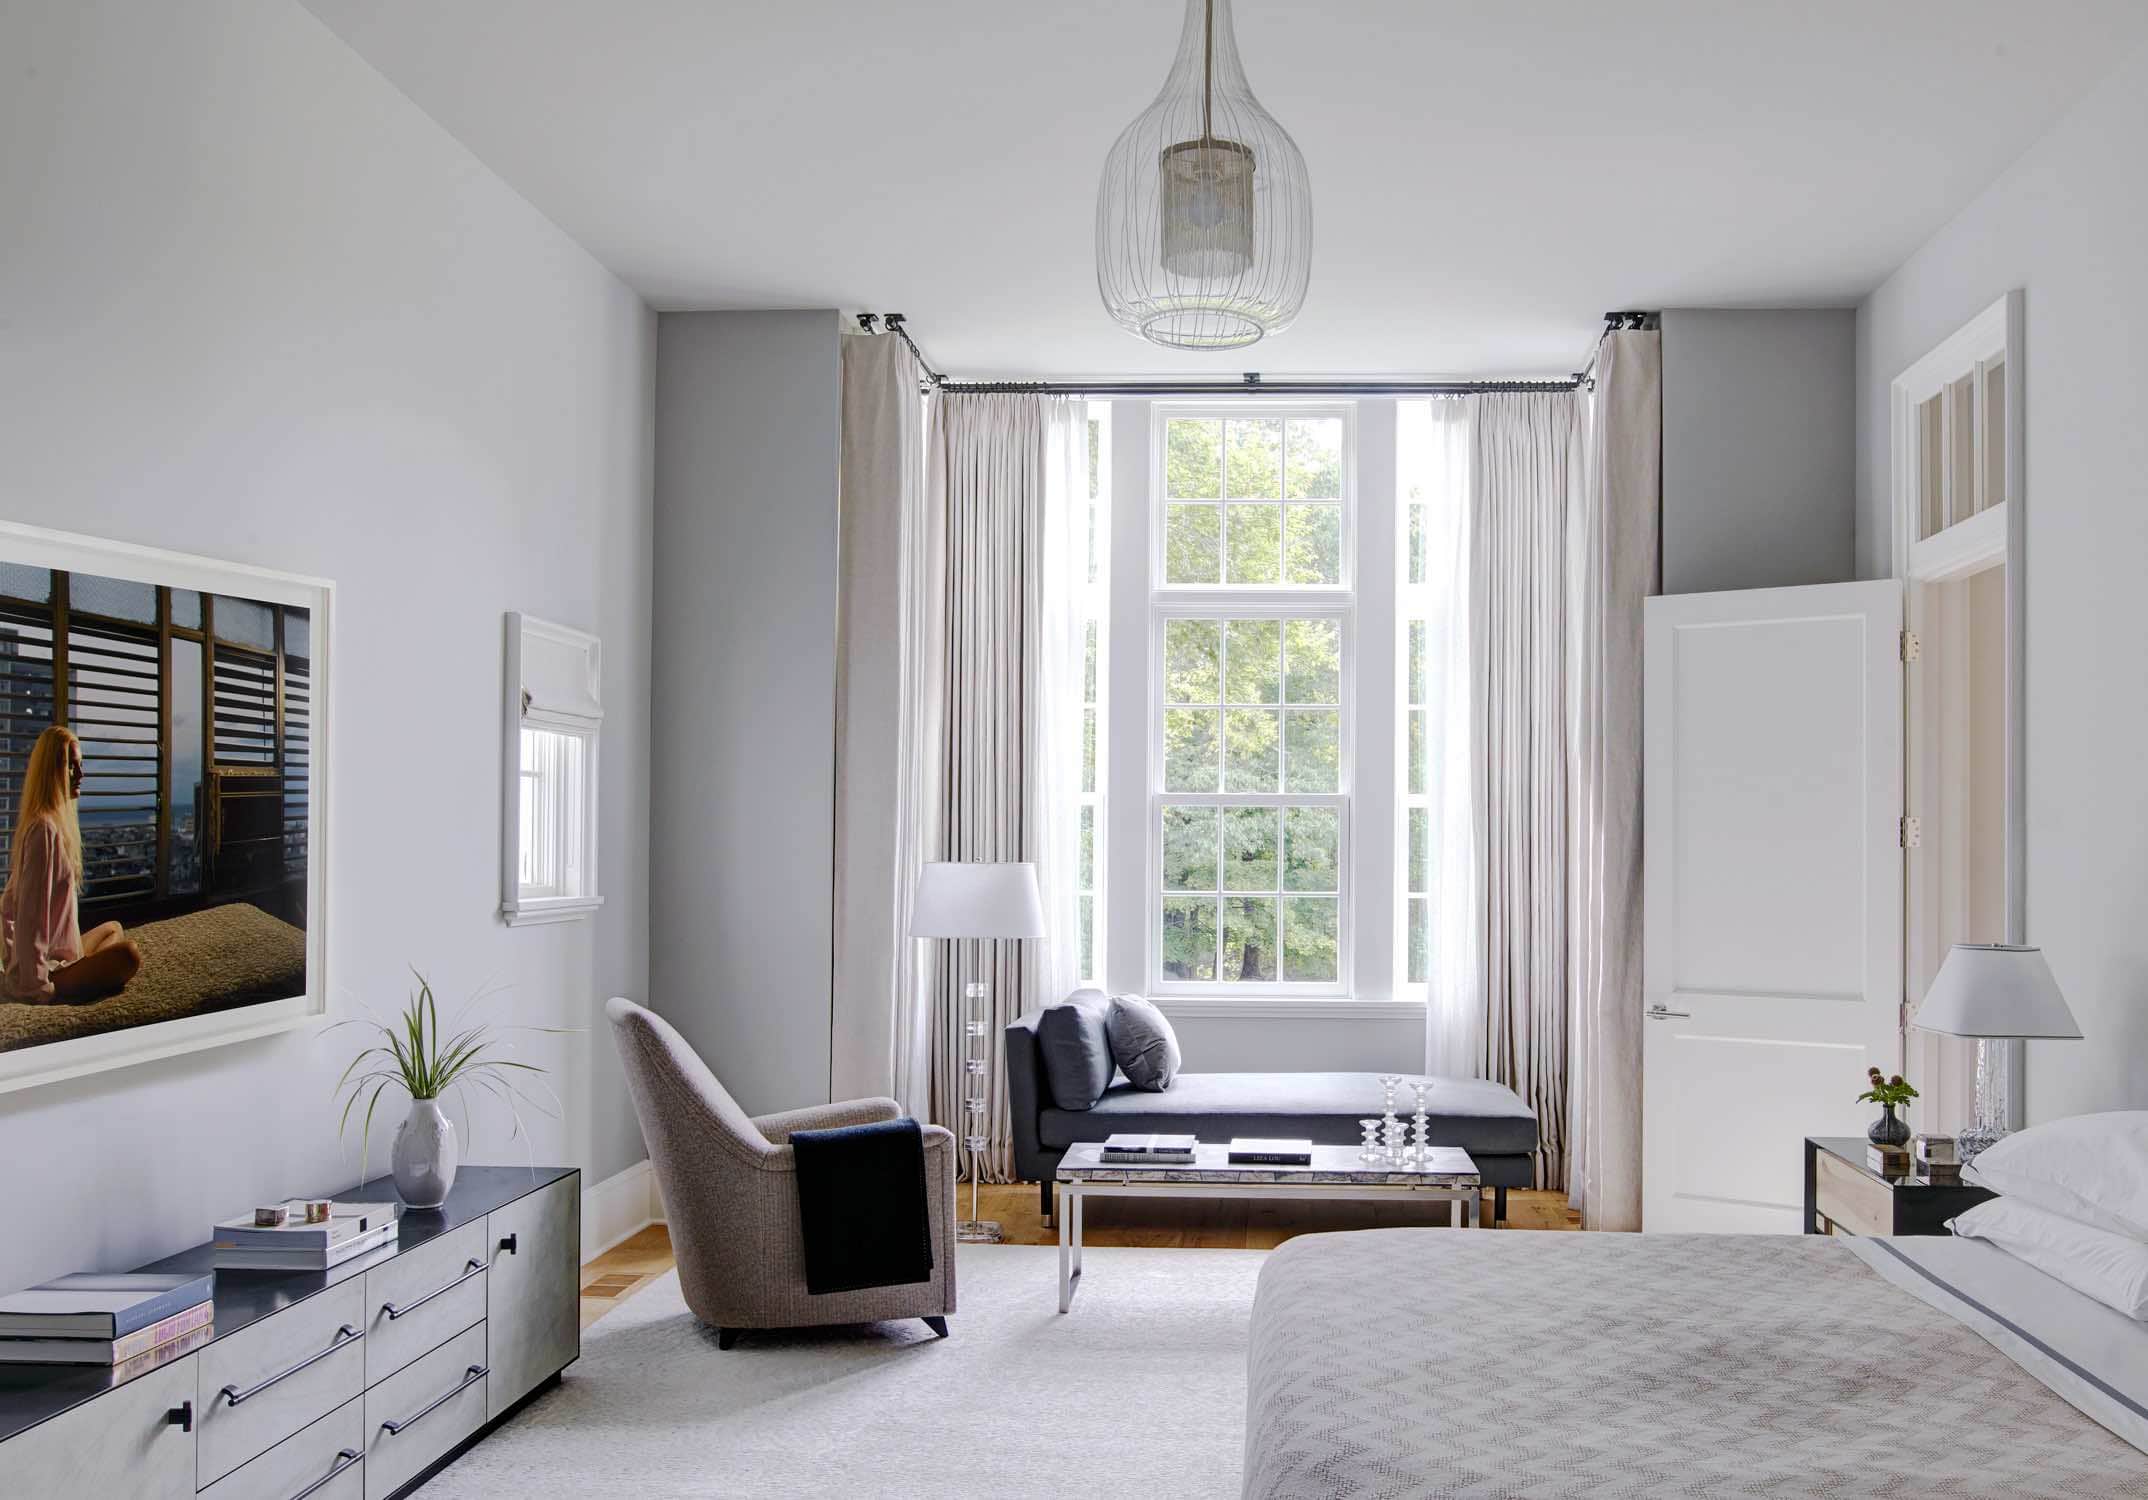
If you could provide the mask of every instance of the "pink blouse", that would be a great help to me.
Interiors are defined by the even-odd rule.
[[[79,959],[81,950],[74,872],[63,853],[59,829],[48,819],[40,818],[28,831],[0,899],[0,936],[5,942],[5,969],[0,975],[0,992],[13,1001],[35,1003],[52,999],[56,991],[50,977],[52,968]]]

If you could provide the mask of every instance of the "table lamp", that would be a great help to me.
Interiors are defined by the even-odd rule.
[[[910,928],[912,938],[985,941],[1041,937],[1046,927],[1034,863],[1021,862],[936,862],[923,865],[915,892]],[[978,1219],[978,1189],[987,1139],[984,1118],[991,1047],[988,1035],[989,985],[980,978],[965,983],[963,1016],[964,1132],[972,1190],[970,1217],[957,1225],[958,1241],[996,1243],[1004,1237],[999,1224]],[[984,972],[981,962],[973,972]]]
[[[1957,944],[1952,947],[1911,1023],[1925,1030],[1978,1039],[1974,1124],[1960,1139],[1960,1156],[1965,1163],[2010,1132],[2010,1084],[2004,1059],[1992,1042],[2003,1039],[2081,1039],[2082,1034],[2039,948],[2029,946]]]

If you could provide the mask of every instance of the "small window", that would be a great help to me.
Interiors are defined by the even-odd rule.
[[[598,640],[581,632],[518,614],[508,615],[509,699],[506,705],[506,804],[502,915],[510,925],[567,920],[584,915],[601,905],[597,876],[597,768],[601,714]]]

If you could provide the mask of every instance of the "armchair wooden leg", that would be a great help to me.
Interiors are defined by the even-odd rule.
[[[945,1316],[927,1316],[922,1319],[938,1338],[944,1339],[950,1336]]]
[[[719,1328],[717,1332],[720,1351],[727,1351],[733,1348],[739,1336],[739,1330],[731,1328]]]

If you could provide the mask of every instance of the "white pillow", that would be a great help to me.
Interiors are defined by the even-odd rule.
[[[1965,1181],[2109,1232],[2148,1241],[2148,1111],[2120,1111],[2069,1117],[2015,1132],[1979,1154],[1963,1171]]]
[[[2068,1286],[2137,1320],[2148,1321],[2148,1243],[2078,1222],[2018,1200],[2001,1197],[1980,1204],[1949,1221],[1955,1235],[1987,1241]]]

